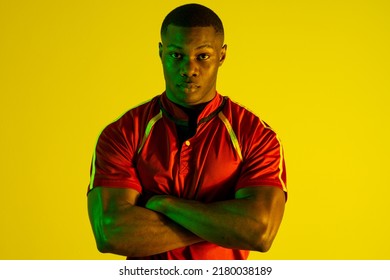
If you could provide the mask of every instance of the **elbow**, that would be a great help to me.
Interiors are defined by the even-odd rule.
[[[102,253],[112,253],[114,250],[114,248],[113,239],[108,237],[111,235],[107,233],[109,233],[110,224],[106,221],[103,220],[105,219],[100,219],[100,220],[96,222],[93,228],[96,244],[98,251]]]
[[[131,246],[127,243],[123,241],[123,234],[121,234],[120,226],[116,222],[112,217],[106,216],[99,219],[94,225],[93,230],[95,238],[97,250],[101,253],[110,253],[130,257],[140,257],[136,246]]]
[[[268,239],[260,239],[259,242],[258,240],[254,246],[254,249],[257,251],[264,253],[268,252],[270,250],[272,243],[273,242]]]
[[[263,225],[259,226],[258,230],[256,230],[253,238],[252,239],[252,250],[258,251],[264,253],[269,251],[271,247],[276,234],[276,232],[272,230],[269,226],[265,226],[263,223]]]
[[[113,247],[111,243],[106,239],[101,238],[97,237],[94,239],[96,240],[96,244],[97,248],[100,253],[111,253],[113,251]]]
[[[269,251],[277,234],[279,228],[280,222],[273,222],[269,219],[265,220],[263,220],[258,222],[253,232],[252,239],[253,242],[252,245],[253,250],[258,251],[264,253]]]

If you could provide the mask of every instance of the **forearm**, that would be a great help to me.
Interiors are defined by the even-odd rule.
[[[269,205],[265,205],[254,198],[248,198],[236,199],[206,204],[195,201],[185,200],[169,196],[157,196],[149,201],[146,207],[162,213],[198,236],[208,241],[224,247],[233,248],[262,251],[268,250],[275,236],[283,214],[284,206],[284,201],[268,201]],[[277,207],[272,206],[276,203]]]
[[[251,241],[257,239],[258,223],[251,218],[243,215],[248,205],[246,201],[227,201],[210,204],[204,204],[199,202],[186,200],[168,197],[160,197],[160,206],[151,206],[182,226],[195,234],[208,241],[224,247],[245,249],[252,250],[254,249]]]
[[[111,253],[134,257],[140,257],[152,255],[164,252],[181,247],[193,244],[202,240],[201,239],[175,222],[160,214],[138,206],[132,206],[121,213],[117,213],[104,217],[107,221],[103,227],[104,234],[107,241],[107,251]]]
[[[168,218],[159,213],[134,205],[135,199],[125,191],[118,189],[97,188],[88,195],[88,207],[90,220],[91,224],[99,251],[107,253],[112,253],[132,257],[142,257],[156,254],[202,241],[200,238]],[[121,201],[111,198],[116,196],[121,197]]]

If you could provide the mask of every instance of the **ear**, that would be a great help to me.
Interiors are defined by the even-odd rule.
[[[226,56],[227,46],[226,44],[224,45],[223,45],[221,50],[220,57],[219,65],[221,66],[225,60]]]
[[[161,60],[162,56],[162,53],[163,49],[162,51],[163,46],[161,42],[159,42],[159,55]]]

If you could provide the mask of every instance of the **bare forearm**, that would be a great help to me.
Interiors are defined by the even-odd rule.
[[[258,225],[254,220],[240,214],[245,211],[241,208],[246,208],[245,202],[241,201],[234,201],[215,203],[206,205],[195,201],[188,201],[171,197],[161,198],[161,206],[151,206],[151,208],[155,207],[155,211],[159,211],[174,221],[178,223],[192,232],[208,241],[225,247],[245,249],[253,249],[249,241],[253,239],[252,235],[256,235]]]
[[[159,213],[134,205],[137,196],[134,192],[127,190],[100,188],[96,188],[88,194],[88,207],[90,220],[91,224],[99,251],[112,253],[132,257],[142,257],[156,254],[192,244],[201,241],[201,239],[178,224]]]
[[[103,236],[99,239],[104,239],[102,251],[126,256],[137,257],[149,256],[192,244],[201,241],[201,239],[175,222],[160,214],[141,207],[133,206],[120,213],[106,214],[102,227]]]
[[[206,204],[195,201],[184,200],[169,196],[157,196],[150,200],[146,206],[165,215],[195,234],[208,241],[226,247],[262,251],[267,251],[275,236],[283,214],[284,202],[279,201],[275,202],[269,201],[270,205],[274,203],[277,207],[267,206],[255,199],[251,198],[237,199]]]
[[[141,207],[133,206],[120,213],[115,213],[104,218],[108,221],[103,227],[105,237],[108,241],[106,251],[111,253],[134,257],[140,257],[152,255],[167,251],[192,244],[201,241],[201,239],[175,222],[160,214]]]

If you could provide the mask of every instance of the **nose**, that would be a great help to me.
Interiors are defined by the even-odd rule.
[[[180,74],[183,77],[197,77],[199,74],[199,70],[196,62],[191,59],[186,59],[188,60],[183,60],[181,65]]]

